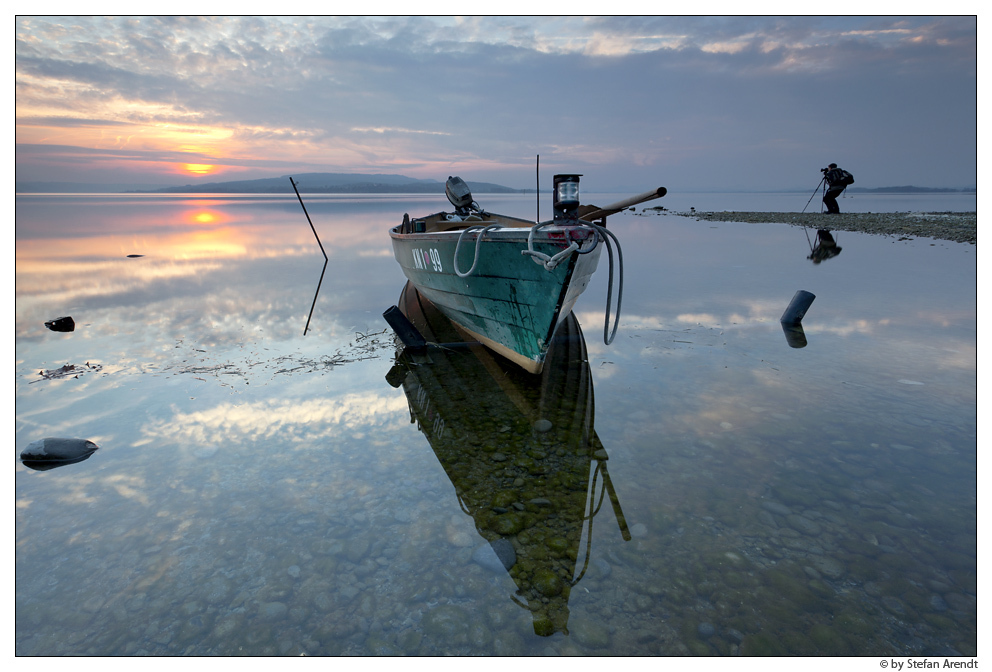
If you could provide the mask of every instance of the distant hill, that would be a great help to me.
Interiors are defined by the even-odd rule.
[[[919,187],[907,185],[908,186],[896,186],[876,188],[848,187],[846,191],[850,193],[891,193],[895,194],[930,193],[976,193],[976,189],[962,189],[940,188]]]
[[[139,184],[131,183],[127,184],[62,182],[22,181],[15,181],[15,193],[73,194],[122,193],[129,191],[149,191],[162,188],[162,184]]]
[[[382,174],[310,173],[293,175],[300,193],[444,193],[445,183],[435,180],[410,178],[400,175]],[[288,176],[250,180],[220,182],[156,189],[150,193],[294,193]],[[525,191],[484,182],[466,182],[473,193],[525,193]]]
[[[15,188],[17,193],[191,193],[238,193],[243,194],[294,193],[288,176],[281,177],[204,183],[179,186],[165,186],[150,184],[104,184],[57,182],[15,182]],[[301,193],[444,193],[444,182],[428,179],[417,179],[395,174],[311,173],[299,173],[292,176],[297,183]],[[519,190],[491,183],[468,181],[468,185],[473,193],[533,193],[533,190]]]

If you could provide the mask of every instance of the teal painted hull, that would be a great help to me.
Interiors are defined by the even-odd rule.
[[[404,233],[397,227],[390,231],[395,257],[409,281],[450,320],[486,345],[535,374],[542,370],[548,347],[558,326],[571,311],[579,295],[585,290],[598,264],[602,244],[586,254],[574,253],[552,270],[521,253],[528,248],[529,228],[503,228],[487,232],[482,242],[474,271],[467,277],[459,277],[455,270],[455,252],[460,232]],[[539,230],[535,237],[534,250],[552,256],[566,248],[566,233],[556,227]],[[458,270],[466,273],[473,265],[477,232],[466,233],[458,253]]]

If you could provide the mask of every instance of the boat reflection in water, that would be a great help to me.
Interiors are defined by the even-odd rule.
[[[608,499],[625,541],[631,538],[606,467],[607,455],[594,430],[593,387],[584,338],[576,318],[570,314],[556,332],[542,375],[531,375],[479,344],[463,342],[448,319],[408,283],[400,296],[399,309],[421,333],[431,346],[425,349],[404,348],[386,379],[395,387],[404,387],[412,417],[426,437],[453,485],[461,509],[473,518],[477,532],[486,540],[518,588],[509,598],[532,613],[535,634],[546,636],[567,631],[569,592],[583,577],[589,565],[594,521]]]

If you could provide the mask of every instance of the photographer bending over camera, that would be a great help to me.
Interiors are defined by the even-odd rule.
[[[827,213],[832,214],[839,214],[840,212],[836,199],[844,190],[848,185],[853,184],[854,180],[852,175],[848,171],[838,168],[837,164],[831,163],[828,168],[820,169],[824,175],[823,179],[827,182],[827,189],[822,199],[827,208]]]

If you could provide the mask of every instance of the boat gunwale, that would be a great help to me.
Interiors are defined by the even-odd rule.
[[[464,235],[474,240],[484,230],[481,228],[467,232],[465,227],[419,232],[403,232],[401,224],[389,229],[389,233],[392,238],[400,240],[433,239],[446,240]],[[547,223],[534,232],[535,239],[544,242],[560,242],[567,236],[572,239],[571,234],[577,232],[588,232],[588,237],[593,236],[593,231],[586,222],[575,225],[563,225]],[[530,236],[533,223],[528,227],[500,226],[485,231],[486,238],[496,238],[512,240],[527,240]],[[493,225],[476,222],[470,225],[483,227]]]

